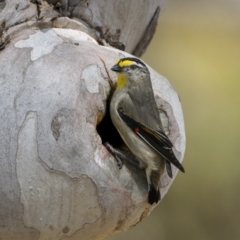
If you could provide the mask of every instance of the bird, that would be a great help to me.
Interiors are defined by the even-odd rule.
[[[158,203],[161,199],[159,187],[161,175],[162,175],[166,166],[167,173],[170,178],[172,178],[172,168],[171,164],[178,168],[180,171],[185,172],[184,168],[175,155],[173,151],[173,144],[165,133],[162,124],[153,92],[150,73],[146,65],[140,59],[132,57],[126,57],[118,60],[116,64],[110,69],[117,73],[117,80],[115,90],[110,101],[110,115],[113,124],[119,133],[122,139],[134,157],[132,158],[127,154],[120,150],[115,149],[109,144],[107,144],[107,148],[117,158],[120,168],[121,166],[121,159],[126,159],[140,167],[145,169],[146,176],[148,184],[148,203],[151,204]]]

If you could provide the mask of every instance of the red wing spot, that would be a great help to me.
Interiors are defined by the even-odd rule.
[[[134,130],[135,133],[138,133],[139,131],[139,127],[135,127]]]

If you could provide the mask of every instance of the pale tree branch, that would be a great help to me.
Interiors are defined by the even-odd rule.
[[[147,183],[144,171],[126,162],[120,170],[116,161],[103,144],[108,142],[117,147],[123,143],[110,121],[108,106],[117,77],[110,69],[117,59],[135,53],[138,57],[144,52],[153,35],[160,10],[164,7],[165,1],[155,0],[108,1],[104,0],[93,1],[56,1],[5,0],[0,2],[0,120],[0,239],[46,240],[71,239],[104,239],[118,231],[124,231],[134,226],[149,214],[154,207],[147,203]],[[151,73],[153,88],[162,121],[166,132],[173,143],[176,156],[182,161],[185,148],[185,137],[183,117],[178,96],[167,80],[149,67]],[[160,187],[161,195],[165,195],[173,180],[163,174]],[[174,169],[174,178],[178,171]]]

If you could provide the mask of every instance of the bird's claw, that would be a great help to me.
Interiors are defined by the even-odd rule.
[[[117,163],[119,169],[122,169],[123,165],[123,161],[117,156],[115,156]]]
[[[113,148],[107,141],[105,144],[104,142],[104,145],[111,154],[113,155],[116,160],[117,164],[120,170],[123,166],[123,162],[118,155],[118,151]]]

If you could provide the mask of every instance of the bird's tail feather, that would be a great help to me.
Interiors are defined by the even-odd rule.
[[[159,200],[160,202],[161,197],[159,187],[160,176],[161,176],[159,172],[155,171],[151,171],[149,179],[150,180],[149,185],[148,202],[148,203],[152,205],[154,203],[158,203]]]
[[[158,202],[161,198],[159,188],[155,189],[157,188],[153,187],[153,185],[151,184],[149,189],[148,198],[148,203],[152,205],[154,203],[158,203]]]

